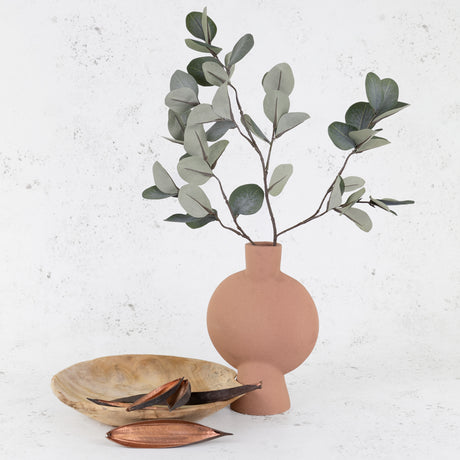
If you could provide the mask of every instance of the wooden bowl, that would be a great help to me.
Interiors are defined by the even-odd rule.
[[[236,372],[225,366],[204,360],[162,355],[120,355],[99,358],[75,364],[61,371],[52,378],[51,387],[56,396],[64,403],[84,414],[102,423],[113,426],[119,426],[134,422],[162,418],[184,419],[190,421],[198,420],[219,410],[235,401],[238,397],[225,401],[198,405],[182,406],[170,412],[166,406],[158,406],[147,409],[128,412],[123,408],[101,406],[87,400],[87,398],[110,400],[126,396],[149,392],[156,387],[180,377],[189,379],[193,391],[204,391],[241,386],[236,380]]]

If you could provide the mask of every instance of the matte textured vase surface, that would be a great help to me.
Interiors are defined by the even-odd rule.
[[[309,355],[314,347],[318,334],[318,317],[316,308],[308,291],[296,280],[280,271],[281,245],[274,246],[269,243],[246,244],[246,269],[228,277],[218,286],[210,301],[207,316],[208,332],[215,347],[224,359],[238,370],[237,380],[241,383],[255,383],[262,380],[262,390],[246,395],[232,404],[232,409],[243,413],[255,415],[266,415],[284,412],[291,406],[285,380],[283,375],[298,367]]]

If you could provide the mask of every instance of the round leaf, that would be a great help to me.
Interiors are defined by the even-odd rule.
[[[370,129],[361,129],[363,130],[353,131],[349,131],[348,135],[355,143],[357,147],[361,148],[367,142],[375,136],[376,132]]]
[[[366,92],[369,102],[373,109],[377,112],[379,111],[382,105],[383,101],[383,94],[382,83],[379,77],[375,74],[371,72],[367,74],[365,82]]]
[[[217,47],[204,42],[196,41],[198,40],[189,39],[185,39],[185,42],[187,46],[191,49],[195,51],[207,53],[211,53],[219,54],[222,49],[222,48]]]
[[[361,178],[356,176],[348,176],[350,177],[343,178],[344,186],[344,191],[347,192],[355,190],[361,188],[365,183],[364,179]]]
[[[389,116],[390,116],[398,112],[406,107],[408,107],[409,104],[401,102],[398,102],[394,108],[388,111],[382,113],[375,117],[373,121],[374,124]]]
[[[278,138],[288,131],[294,128],[309,118],[308,114],[300,112],[293,112],[291,113],[286,113],[280,117],[276,130],[276,138]]]
[[[281,192],[285,186],[293,171],[293,166],[290,164],[281,164],[276,167],[273,172],[270,180],[269,187],[269,193],[273,196],[278,196]]]
[[[343,150],[347,150],[355,148],[355,143],[348,135],[350,131],[355,131],[355,128],[353,126],[340,122],[333,122],[328,128],[328,133],[330,138],[335,145],[339,148]]]
[[[226,140],[221,140],[211,145],[209,149],[209,153],[207,162],[211,167],[212,170],[215,167],[218,160],[226,148],[230,141]]]
[[[368,232],[372,229],[372,222],[368,214],[360,209],[354,208],[345,209],[342,213],[348,218],[352,221],[363,231]]]
[[[186,17],[186,27],[189,32],[194,36],[202,40],[206,40],[202,25],[202,18],[203,14],[200,12],[190,12]],[[210,43],[217,33],[217,29],[216,25],[212,19],[208,15],[207,20],[208,38]]]
[[[254,45],[254,37],[250,34],[246,34],[236,43],[231,53],[227,63],[226,62],[227,67],[230,67],[238,62],[245,57],[247,53],[251,50]]]
[[[359,147],[358,152],[362,152],[389,144],[390,143],[387,139],[375,136],[374,137],[366,142],[361,146]]]
[[[383,94],[383,98],[379,113],[382,113],[392,109],[397,105],[398,101],[399,93],[399,89],[397,83],[393,80],[389,78],[381,79],[381,85]]]
[[[227,120],[223,121],[219,121],[214,124],[206,133],[207,140],[211,142],[217,141],[219,139],[230,129],[236,128],[236,124],[233,121]]]
[[[269,90],[266,95],[264,99],[263,104],[264,111],[268,119],[276,125],[282,115],[288,112],[290,104],[289,97],[284,93],[280,91],[276,90]]]
[[[184,135],[184,145],[185,151],[191,155],[195,155],[200,157],[205,160],[207,160],[209,153],[209,149],[203,125],[198,124],[196,125],[187,126]]]
[[[276,65],[268,72],[267,72],[263,78],[262,83],[264,90],[267,92],[271,90],[281,91],[287,95],[291,94],[294,87],[294,78],[292,70],[290,66],[286,63],[281,63]]]
[[[185,112],[181,114],[176,113],[170,109],[168,112],[168,129],[172,137],[176,140],[184,141],[184,133],[189,113]]]
[[[262,140],[268,143],[270,143],[270,142],[259,127],[256,124],[250,116],[246,114],[244,114],[242,118],[242,122],[247,126],[252,133]]]
[[[237,187],[230,196],[229,202],[232,212],[235,216],[242,215],[250,215],[256,213],[262,206],[264,198],[264,192],[257,184],[247,184]]]
[[[365,102],[359,102],[352,105],[347,111],[345,115],[345,120],[347,124],[354,126],[357,130],[365,129],[370,127],[373,120],[375,114],[374,110],[369,103]]]
[[[188,64],[187,69],[188,73],[192,76],[199,85],[204,86],[213,86],[209,83],[208,83],[204,75],[202,67],[203,63],[208,62],[212,62],[217,63],[218,61],[213,57],[205,56],[207,57],[202,57],[194,59]]]
[[[211,213],[212,213],[212,207],[208,198],[201,188],[195,185],[187,184],[182,187],[179,191],[178,198],[181,205],[187,213],[194,217],[198,217],[199,218],[204,217]]]
[[[206,81],[212,85],[219,86],[227,82],[229,77],[227,73],[221,65],[215,62],[204,62],[202,66],[203,71]]]
[[[171,177],[162,165],[157,161],[153,164],[153,174],[156,186],[164,193],[171,195],[177,194],[178,188]]]
[[[328,203],[327,208],[328,211],[332,209],[334,209],[341,205],[342,199],[342,195],[344,190],[344,186],[343,179],[339,176],[338,176],[335,181],[332,188],[329,199]]]
[[[230,120],[232,117],[231,106],[228,92],[228,88],[227,84],[222,84],[218,89],[212,101],[212,107],[215,113],[224,119]]]
[[[186,224],[189,228],[196,229],[200,228],[208,224],[209,223],[217,220],[215,214],[208,214],[208,215],[202,218],[198,218],[192,221],[186,223]]]
[[[186,87],[192,89],[194,93],[198,96],[198,86],[195,79],[189,74],[180,70],[176,70],[171,77],[170,84],[170,91],[181,88]]]
[[[178,172],[182,179],[191,184],[197,185],[201,185],[207,182],[212,176],[212,172],[210,166],[202,158],[195,156],[190,156],[192,157],[185,158],[179,161],[177,168]]]
[[[148,199],[162,199],[167,198],[173,196],[173,195],[168,194],[164,193],[160,190],[159,190],[157,186],[152,186],[143,191],[142,196],[143,198]]]
[[[187,123],[187,127],[195,124],[204,123],[208,123],[217,121],[222,118],[214,112],[210,104],[200,104],[193,108],[188,118]]]
[[[189,110],[193,107],[199,104],[198,98],[195,93],[191,88],[187,87],[182,87],[184,88],[179,88],[172,91],[166,96],[165,100],[165,104],[172,110],[177,113],[181,113],[185,112]]]

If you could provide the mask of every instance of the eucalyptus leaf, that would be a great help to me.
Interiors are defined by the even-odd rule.
[[[344,188],[344,186],[343,179],[339,176],[337,176],[337,177],[332,187],[332,188],[328,202],[327,207],[328,212],[329,210],[334,209],[340,206],[342,202],[342,196]]]
[[[183,145],[185,143],[181,140],[178,140],[176,139],[163,136],[161,136],[165,139],[173,143],[179,144]]]
[[[369,204],[373,207],[377,206],[378,207],[382,209],[395,215],[397,215],[397,213],[389,208],[385,203],[377,199],[372,198],[372,196],[370,196],[370,202]]]
[[[170,91],[181,88],[187,87],[191,89],[198,97],[198,86],[195,79],[189,74],[185,72],[180,70],[176,70],[171,77],[170,82]]]
[[[276,65],[268,72],[264,76],[262,82],[263,87],[266,93],[272,90],[280,91],[287,95],[290,95],[294,87],[294,82],[295,84],[293,73],[291,67],[286,63],[281,63]]]
[[[207,162],[213,170],[218,160],[222,154],[225,150],[230,141],[227,140],[221,140],[209,146],[209,153]]]
[[[187,127],[195,124],[215,122],[221,120],[221,117],[214,112],[212,106],[209,104],[200,104],[193,108],[188,118],[187,123]]]
[[[335,145],[342,150],[347,150],[355,148],[355,144],[353,140],[349,136],[350,131],[355,131],[355,127],[352,126],[345,123],[335,121],[328,126],[328,133],[330,138]]]
[[[276,126],[281,116],[289,111],[290,103],[289,98],[284,92],[276,90],[269,90],[266,94],[263,103],[264,112],[269,120]]]
[[[223,67],[219,64],[215,62],[206,62],[202,65],[204,76],[206,81],[212,85],[219,86],[223,84],[228,82],[229,77],[227,73]]]
[[[382,198],[378,200],[389,206],[403,205],[414,204],[415,202],[416,201],[410,200],[397,200],[389,198]]]
[[[218,88],[212,101],[212,107],[215,113],[219,115],[222,119],[231,120],[232,116],[230,100],[228,92],[228,84],[223,84]]]
[[[176,140],[184,141],[184,133],[189,113],[185,112],[181,114],[179,114],[170,109],[168,111],[168,129],[172,137]]]
[[[262,140],[268,143],[270,143],[270,142],[261,130],[249,115],[245,114],[244,114],[242,118],[242,123],[245,124],[252,133]]]
[[[199,85],[204,86],[213,86],[209,83],[208,83],[204,75],[203,69],[202,67],[205,62],[209,62],[218,63],[218,62],[214,57],[206,56],[207,57],[202,57],[194,59],[188,64],[187,69],[188,73],[192,76]]]
[[[380,121],[385,118],[390,116],[409,106],[409,104],[401,102],[398,102],[394,108],[385,112],[382,113],[375,117],[373,121],[374,124]]]
[[[179,159],[179,161],[185,158],[189,158],[193,156],[187,153],[183,154]]]
[[[235,217],[239,215],[250,215],[259,211],[263,203],[264,197],[264,192],[257,184],[247,184],[238,187],[231,193],[229,200],[230,207],[232,212]]]
[[[206,161],[199,157],[195,156],[191,156],[191,157],[180,160],[177,166],[178,172],[182,179],[191,184],[196,185],[202,185],[208,181],[212,176],[213,174],[210,167]]]
[[[293,168],[292,164],[281,164],[276,167],[273,172],[270,181],[268,190],[271,196],[278,196],[282,191],[293,172]]]
[[[207,7],[204,7],[201,19],[203,35],[204,35],[204,41],[208,43],[210,43],[210,32],[208,26]]]
[[[378,113],[382,113],[389,110],[394,109],[398,101],[399,93],[399,89],[397,83],[393,80],[389,78],[381,79],[381,85],[383,94],[383,98],[381,106]]]
[[[371,139],[376,135],[376,131],[374,131],[370,129],[361,129],[363,130],[353,131],[349,131],[348,135],[355,143],[358,149],[358,152],[361,147],[362,147]]]
[[[358,200],[362,197],[365,192],[365,188],[361,188],[361,189],[351,194],[347,199],[344,205],[343,206],[344,208],[353,206],[354,204],[358,202]]]
[[[293,112],[289,113],[286,113],[280,117],[276,130],[276,138],[278,138],[288,131],[294,128],[309,118],[310,118],[308,114],[301,112]]]
[[[190,12],[186,17],[186,27],[189,32],[194,36],[202,40],[207,41],[203,30],[202,21],[203,14],[200,12]],[[217,33],[217,29],[216,25],[212,19],[208,15],[207,20],[208,39],[210,43]]]
[[[365,184],[365,180],[359,177],[355,176],[347,176],[349,177],[343,178],[344,186],[344,190],[345,192],[349,192],[357,189],[360,188]]]
[[[238,62],[245,57],[254,45],[254,39],[251,34],[247,34],[240,38],[235,45],[228,60],[227,66],[230,67]]]
[[[200,218],[212,213],[212,207],[208,198],[200,187],[192,184],[187,184],[182,187],[179,191],[178,198],[181,205],[187,213],[194,217]]]
[[[206,161],[208,157],[209,153],[209,148],[206,137],[206,134],[204,130],[203,125],[197,124],[198,125],[187,126],[184,135],[184,147],[187,153],[200,157]]]
[[[152,186],[144,190],[142,194],[142,197],[146,199],[156,199],[154,200],[168,198],[175,195],[171,195],[163,192],[156,186]]]
[[[365,82],[366,92],[369,102],[373,109],[377,112],[381,109],[383,103],[383,99],[384,95],[383,92],[382,83],[379,77],[374,73],[371,72],[367,74]]]
[[[366,142],[360,147],[356,151],[361,152],[369,150],[389,144],[390,142],[386,139],[380,137],[374,136],[373,138]]]
[[[208,224],[209,223],[217,220],[216,215],[214,212],[213,214],[209,214],[206,216],[202,218],[198,218],[193,221],[187,222],[186,225],[191,228],[193,229],[197,229],[202,227]]]
[[[166,96],[165,100],[165,104],[172,110],[177,113],[181,113],[185,112],[189,110],[193,107],[199,104],[198,98],[195,93],[191,88],[187,87],[182,87],[184,88],[179,88],[172,91]]]
[[[171,177],[162,165],[157,161],[153,164],[153,173],[155,184],[161,192],[171,195],[175,195],[178,191],[178,188]]]
[[[375,112],[371,105],[366,102],[359,102],[352,105],[347,111],[345,115],[345,119],[346,123],[353,126],[359,130],[363,129],[370,128],[374,118]]]
[[[168,222],[172,222],[183,223],[192,222],[197,220],[199,219],[188,214],[174,214],[163,220]]]
[[[191,39],[185,39],[186,46],[193,50],[198,52],[219,54],[222,50],[223,49],[209,44],[205,42],[201,42],[197,40]]]
[[[372,221],[367,213],[359,209],[353,207],[348,209],[343,210],[342,214],[344,215],[356,224],[362,231],[369,232],[372,228]]]
[[[207,141],[213,142],[218,140],[224,135],[225,135],[228,130],[236,128],[236,124],[233,121],[228,120],[216,122],[214,125],[212,125],[206,133]]]

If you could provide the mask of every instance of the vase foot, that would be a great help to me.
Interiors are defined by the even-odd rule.
[[[231,409],[237,412],[250,415],[272,415],[284,412],[290,408],[290,400],[284,376],[282,372],[270,365],[263,363],[252,363],[241,364],[238,368],[237,380],[243,384],[250,384],[262,381],[262,389],[254,391],[240,398],[231,404]]]

